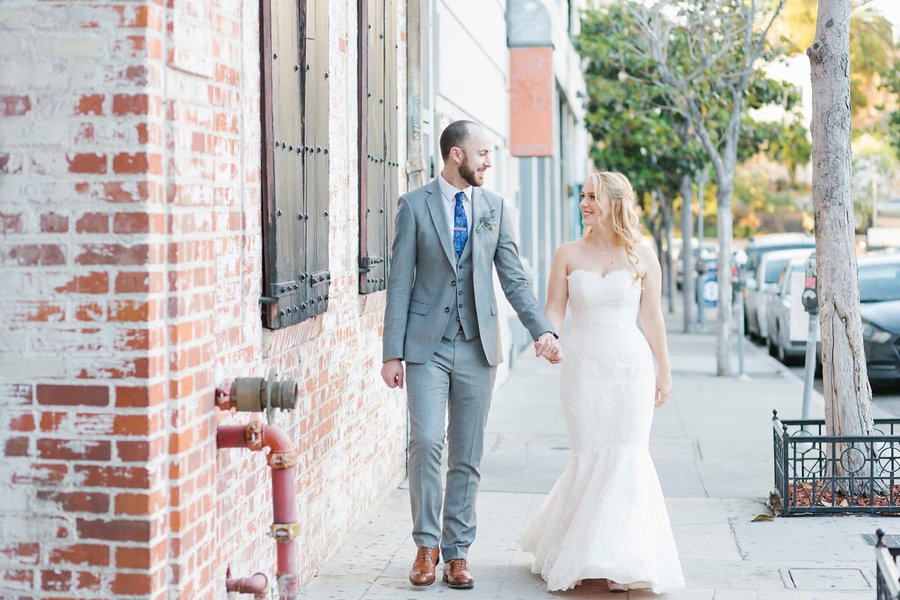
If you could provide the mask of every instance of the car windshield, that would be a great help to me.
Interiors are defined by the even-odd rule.
[[[797,249],[808,248],[815,249],[815,242],[811,240],[806,242],[800,242],[776,244],[752,247],[748,247],[746,251],[748,256],[747,268],[752,272],[756,270],[763,254],[775,251]]]
[[[860,301],[866,303],[900,300],[900,262],[868,265],[861,265],[859,269],[859,279]]]
[[[787,263],[789,259],[777,260],[769,261],[766,266],[764,281],[767,284],[775,283],[778,279],[779,274]]]

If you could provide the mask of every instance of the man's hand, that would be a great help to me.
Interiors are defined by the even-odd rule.
[[[562,350],[555,336],[550,332],[544,332],[534,344],[536,356],[546,358],[552,364],[557,364],[562,361]]]
[[[404,370],[402,362],[400,359],[391,359],[382,364],[381,374],[382,378],[389,388],[393,388],[398,387],[402,389],[404,386]]]

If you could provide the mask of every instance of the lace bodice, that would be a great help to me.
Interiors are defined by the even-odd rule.
[[[636,324],[642,291],[641,280],[635,277],[634,271],[630,269],[618,269],[603,275],[595,272],[578,269],[568,275],[569,306],[573,320],[573,332],[584,328],[597,329],[614,329]]]
[[[632,269],[619,269],[603,275],[594,272],[578,269],[568,275],[569,306],[572,317],[572,326],[565,342],[566,360],[578,363],[601,361],[620,375],[626,376],[635,369],[636,363],[645,361],[649,346],[637,324],[642,288],[640,279],[636,279]]]

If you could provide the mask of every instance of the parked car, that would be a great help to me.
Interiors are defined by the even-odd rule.
[[[900,217],[900,198],[893,198],[878,203],[876,206],[876,212],[879,217]]]
[[[756,271],[763,254],[774,251],[802,248],[815,249],[815,240],[812,236],[802,233],[784,233],[780,234],[769,234],[753,237],[744,250],[747,255],[747,261],[742,273],[745,278]]]
[[[768,324],[766,316],[766,304],[763,300],[765,293],[777,290],[777,286],[779,274],[792,258],[807,258],[812,251],[808,247],[799,249],[783,250],[761,253],[757,269],[746,278],[745,285],[745,330],[750,339],[766,340],[768,336]]]
[[[804,273],[807,260],[807,256],[791,258],[778,275],[776,287],[765,295],[767,325],[768,329],[767,346],[770,355],[775,357],[784,364],[789,364],[804,357],[806,349],[806,341],[793,341],[790,334],[791,326],[791,281],[795,273]]]
[[[695,270],[702,265],[701,271],[705,272],[709,266],[716,263],[717,259],[717,248],[714,244],[705,243],[700,246],[695,246],[696,242],[692,240],[692,247],[694,255],[694,266]],[[682,288],[683,276],[682,272],[683,264],[682,260],[683,258],[684,246],[682,246],[675,263],[676,285],[679,290]]]
[[[859,282],[863,336],[868,376],[872,384],[900,382],[900,254],[860,257],[858,262]]]

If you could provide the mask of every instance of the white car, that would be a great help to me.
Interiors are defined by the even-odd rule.
[[[807,248],[801,249],[779,250],[759,254],[757,270],[746,280],[745,309],[745,319],[746,333],[751,339],[766,340],[768,336],[768,324],[766,314],[767,306],[763,299],[766,292],[774,291],[777,287],[779,273],[791,259],[808,257],[812,251]]]
[[[783,363],[788,364],[799,361],[803,361],[806,349],[806,342],[793,340],[791,336],[791,310],[792,306],[791,289],[792,278],[795,273],[805,273],[807,257],[791,258],[780,272],[776,284],[776,290],[766,293],[768,331],[767,346],[770,355],[777,358]]]

